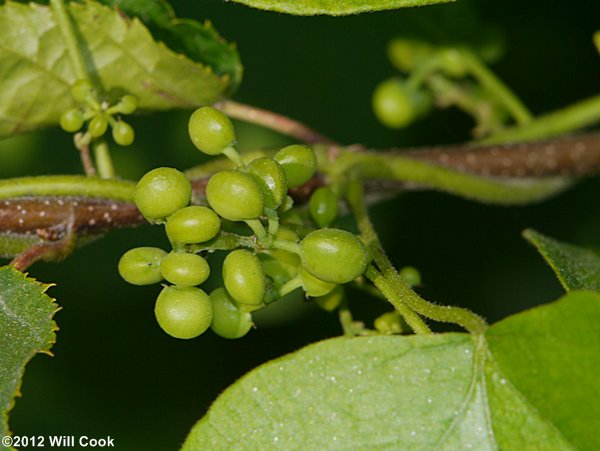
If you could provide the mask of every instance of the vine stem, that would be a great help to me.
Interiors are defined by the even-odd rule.
[[[310,128],[306,125],[298,121],[283,115],[270,111],[245,104],[229,100],[224,100],[214,105],[214,106],[230,117],[236,119],[262,126],[280,133],[297,139],[308,144],[314,144],[319,143],[333,145],[338,145],[334,141]]]
[[[588,126],[600,121],[600,95],[592,97],[552,112],[545,114],[522,126],[510,128],[495,134],[488,138],[478,141],[478,143],[486,145],[511,142],[520,142],[529,141],[547,138],[569,132],[583,127]]]
[[[478,80],[480,84],[494,95],[506,108],[514,118],[518,124],[523,125],[532,121],[533,116],[521,101],[493,72],[474,55],[470,52],[466,51],[461,51],[461,58],[467,65],[469,72]]]
[[[115,171],[109,149],[108,144],[104,139],[94,143],[94,146],[93,146],[96,164],[100,177],[104,179],[111,179],[115,177]]]
[[[67,49],[68,54],[72,64],[77,79],[87,80],[91,82],[89,75],[86,69],[86,65],[80,51],[78,41],[67,10],[64,0],[50,0],[51,6],[54,12],[56,21],[61,33]]]
[[[423,324],[418,324],[419,329],[426,326],[416,314],[438,321],[458,324],[473,334],[482,334],[487,328],[487,323],[479,316],[469,310],[457,307],[435,305],[420,297],[400,276],[384,252],[379,239],[369,218],[364,200],[364,194],[362,184],[358,179],[349,183],[347,191],[347,200],[357,220],[361,236],[366,243],[375,263],[381,272],[380,272],[371,264],[364,275],[371,280],[386,296],[404,317],[409,326],[416,332],[414,321],[416,317]],[[405,310],[410,309],[413,313],[407,317],[399,307],[401,305],[405,306]]]

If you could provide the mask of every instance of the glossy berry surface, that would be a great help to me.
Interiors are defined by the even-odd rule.
[[[289,188],[301,185],[310,179],[315,173],[317,165],[316,155],[312,149],[303,145],[291,145],[280,150],[275,154],[274,158],[282,167],[285,173]]]
[[[213,317],[211,328],[216,334],[224,338],[231,339],[236,339],[245,336],[252,327],[253,323],[251,313],[240,311],[235,304],[234,300],[227,292],[224,288],[219,288],[210,293],[210,298],[212,303]]]
[[[364,272],[369,261],[368,253],[364,245],[357,236],[347,231],[336,229],[322,229],[310,233],[300,242],[303,266],[314,276],[325,281],[340,284],[349,282],[353,280]]]
[[[90,82],[84,79],[80,79],[75,82],[71,88],[71,94],[74,99],[79,102],[84,102],[93,95],[93,88]]]
[[[212,321],[212,304],[208,295],[203,290],[193,287],[178,287],[165,287],[158,296],[155,307],[155,314],[157,321],[162,329],[168,334],[176,338],[185,339],[195,338],[203,333],[209,328]]]
[[[162,259],[160,265],[160,271],[165,280],[179,286],[194,286],[199,285],[206,281],[210,274],[210,267],[204,258],[196,254],[181,252],[171,252]]]
[[[428,101],[424,95],[407,87],[401,79],[393,78],[382,82],[378,85],[373,94],[372,103],[373,109],[375,114],[382,124],[390,128],[401,128],[406,126],[412,122],[428,108]]]
[[[136,187],[134,198],[136,204],[141,213],[149,220],[155,220],[164,218],[172,214],[176,211],[187,206],[191,199],[191,185],[189,181],[182,172],[172,168],[162,167],[150,171],[143,176],[139,181]]]
[[[124,280],[135,285],[148,285],[157,283],[163,280],[160,270],[160,263],[163,257],[168,254],[163,250],[155,247],[139,247],[127,251],[121,258],[118,264],[118,269],[119,273]]]
[[[285,199],[287,192],[287,181],[284,170],[277,162],[270,158],[264,157],[255,160],[250,163],[247,168],[249,173],[254,176],[263,193],[265,207],[275,209],[279,207]]]
[[[176,211],[168,219],[166,225],[166,232],[168,237],[171,242],[176,243],[189,244],[206,242],[215,237],[219,231],[221,226],[221,221],[217,214],[209,208],[202,206],[189,206]]]
[[[136,97],[131,95],[126,95],[122,97],[117,106],[120,113],[125,114],[131,114],[136,111],[138,105],[138,101]]]
[[[83,116],[82,112],[78,109],[72,109],[64,112],[61,116],[60,121],[60,125],[62,129],[68,132],[75,132],[81,129],[84,123]]]
[[[310,198],[309,205],[311,215],[316,224],[321,228],[329,227],[337,217],[339,213],[338,198],[336,194],[328,187],[321,187],[314,191]]]
[[[316,277],[309,272],[303,267],[300,267],[299,274],[302,282],[302,286],[307,296],[315,297],[319,297],[324,296],[330,293],[335,289],[336,285],[335,283],[328,282]]]
[[[262,307],[265,293],[265,278],[261,263],[257,256],[248,250],[238,249],[229,253],[223,262],[222,275],[225,288],[235,301],[247,310],[251,310]]]
[[[96,138],[104,135],[108,127],[108,121],[103,114],[98,114],[91,119],[88,126],[88,130],[91,136]]]
[[[227,148],[233,146],[235,142],[235,133],[233,125],[229,118],[220,111],[212,107],[206,106],[198,109],[192,114],[189,120],[188,127],[189,135],[194,145],[202,152],[211,155],[217,155],[223,152]]]
[[[400,316],[397,312],[388,312],[381,315],[375,319],[374,324],[375,329],[381,333],[386,335],[395,334],[400,334],[406,330],[404,322]]]
[[[235,171],[222,171],[215,174],[210,178],[206,187],[206,197],[210,206],[217,214],[226,219],[236,221],[254,219],[260,216],[263,212],[264,204],[262,191],[254,178],[247,174]]]
[[[331,312],[338,308],[344,298],[345,293],[343,285],[336,285],[336,287],[329,293],[325,295],[313,298],[319,307],[327,311]]]
[[[132,144],[135,138],[135,133],[132,127],[127,123],[123,121],[119,120],[114,125],[112,129],[112,136],[115,142],[119,145],[124,146],[128,146]]]

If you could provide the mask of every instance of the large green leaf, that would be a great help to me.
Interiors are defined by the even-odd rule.
[[[450,2],[455,0],[233,0],[233,1],[260,9],[268,10],[297,15],[323,15],[340,16],[368,12],[394,9]]]
[[[8,413],[14,403],[14,398],[20,394],[19,390],[26,363],[38,352],[48,353],[55,340],[56,325],[52,318],[58,308],[51,298],[44,293],[49,286],[41,284],[19,272],[10,266],[0,267],[0,423],[0,438],[8,434]]]
[[[532,244],[536,247],[539,252],[553,270],[566,291],[582,289],[587,289],[600,292],[600,256],[594,252],[580,247],[560,242],[530,229],[523,231],[523,236]]]
[[[152,35],[138,18],[130,19],[121,12],[95,2],[88,1],[82,4],[73,2],[68,5],[79,36],[81,46],[87,58],[88,69],[110,100],[126,92],[138,96],[141,110],[157,110],[188,107],[212,103],[220,99],[230,88],[239,71],[237,66],[231,74],[223,66],[219,66],[220,75],[210,67],[189,59],[154,40]],[[0,7],[0,118],[0,137],[58,123],[61,113],[76,105],[70,95],[70,87],[76,78],[61,35],[50,8],[43,5],[8,2]],[[206,61],[216,61],[218,52],[216,44],[211,50],[214,54]],[[207,28],[206,40],[216,32]]]
[[[255,369],[223,393],[193,429],[183,447],[185,451],[205,449],[360,449],[461,450],[472,449],[535,450],[600,449],[600,436],[597,432],[597,420],[600,416],[600,378],[596,377],[600,369],[600,327],[600,295],[590,292],[574,292],[557,302],[513,316],[491,327],[484,337],[456,333],[427,336],[340,338],[320,342]]]

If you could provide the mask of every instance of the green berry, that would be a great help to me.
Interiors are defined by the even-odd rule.
[[[369,261],[368,253],[364,245],[357,236],[344,230],[334,229],[322,229],[310,233],[300,242],[303,266],[316,277],[325,281],[339,284],[347,283],[353,280],[364,272]]]
[[[124,146],[128,146],[133,143],[135,137],[135,133],[132,127],[127,123],[119,119],[114,125],[112,129],[112,135],[115,142],[119,145]]]
[[[329,312],[331,312],[338,308],[343,300],[344,296],[344,287],[341,285],[336,285],[336,287],[329,293],[325,295],[313,298],[319,307]]]
[[[439,57],[441,61],[443,71],[448,75],[452,77],[457,77],[457,78],[466,76],[468,68],[462,53],[461,51],[455,48],[448,48],[441,50]]]
[[[387,312],[378,317],[374,322],[374,328],[382,334],[388,335],[393,334],[400,334],[408,330],[408,328],[406,324],[400,315],[396,312]]]
[[[157,299],[155,307],[155,316],[161,328],[168,334],[176,338],[185,339],[195,338],[203,333],[210,327],[212,320],[212,306],[210,298],[203,290],[193,287],[171,287],[167,286],[162,290]]]
[[[60,125],[63,130],[73,133],[81,129],[83,125],[84,121],[82,112],[78,109],[72,109],[64,112],[61,116],[60,121]]]
[[[320,187],[312,193],[309,203],[310,212],[313,219],[320,228],[325,228],[330,226],[337,217],[339,212],[338,201],[337,195],[328,187]]]
[[[258,257],[250,251],[242,249],[238,249],[229,253],[223,262],[222,275],[225,287],[230,295],[234,298],[237,303],[246,310],[254,310],[263,306],[263,300],[265,293],[265,278],[261,263]]]
[[[124,95],[121,99],[117,105],[119,112],[126,115],[131,114],[136,111],[138,105],[138,101],[136,97],[132,95]]]
[[[221,154],[225,149],[234,145],[235,141],[235,133],[233,125],[229,118],[220,111],[212,107],[206,106],[198,109],[191,115],[188,125],[188,131],[193,144],[201,151],[209,155],[216,155]]]
[[[374,92],[372,100],[372,104],[375,114],[382,124],[390,128],[401,128],[406,126],[429,109],[429,99],[422,93],[409,88],[403,81],[397,78],[393,78],[382,82],[377,87]]]
[[[159,220],[171,215],[176,211],[187,206],[191,199],[191,184],[182,172],[172,168],[162,167],[151,170],[145,174],[137,184],[134,196],[134,200],[141,213],[149,220]]]
[[[292,188],[301,185],[309,180],[315,173],[317,165],[316,155],[312,149],[303,145],[291,145],[280,150],[275,154],[274,158],[282,167],[285,173],[288,183],[288,187]]]
[[[247,334],[253,325],[252,317],[250,313],[239,310],[235,304],[235,300],[230,296],[224,288],[218,288],[209,294],[212,303],[213,315],[213,320],[210,327],[216,334],[224,338],[233,339],[240,338]]]
[[[190,206],[181,209],[172,214],[168,219],[166,225],[166,232],[169,239],[172,243],[192,244],[205,242],[210,240],[216,236],[219,231],[221,226],[221,222],[217,214],[209,208],[202,206]]]
[[[247,167],[248,173],[254,176],[263,193],[264,202],[265,208],[277,209],[285,199],[287,192],[287,182],[284,170],[277,162],[270,158],[262,157],[251,162]]]
[[[199,285],[206,281],[210,273],[210,268],[206,260],[197,254],[180,252],[171,252],[162,259],[160,265],[160,270],[163,277],[169,282],[178,286],[194,286]]]
[[[309,272],[303,267],[300,267],[299,273],[298,273],[302,283],[302,286],[307,296],[315,297],[319,297],[324,296],[330,293],[335,289],[336,285],[335,283],[328,282],[316,277]]]
[[[88,130],[91,136],[95,138],[100,137],[104,135],[108,127],[108,121],[106,117],[102,114],[98,114],[92,118],[88,126]]]
[[[403,72],[411,72],[418,66],[430,59],[435,54],[435,48],[429,44],[418,40],[403,38],[396,38],[391,40],[388,46],[388,57],[391,63],[399,70]]]
[[[121,258],[118,264],[118,269],[119,273],[124,280],[135,285],[149,285],[157,283],[163,280],[160,269],[160,262],[167,254],[164,250],[153,247],[139,247],[127,251]]]
[[[415,268],[410,266],[406,266],[401,269],[399,273],[400,277],[409,285],[412,287],[419,286],[421,283],[421,276],[419,271]]]
[[[254,178],[247,174],[235,171],[228,170],[218,172],[209,179],[206,189],[206,197],[209,204],[215,212],[224,218],[233,221],[238,221],[254,219],[260,216],[263,212],[264,204],[262,191]]]
[[[75,82],[71,88],[71,94],[74,99],[78,102],[84,102],[93,95],[93,88],[91,84],[88,80],[80,79]]]

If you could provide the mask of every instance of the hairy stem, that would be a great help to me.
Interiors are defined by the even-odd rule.
[[[348,185],[347,198],[351,208],[356,217],[361,236],[367,245],[376,265],[382,272],[377,271],[375,267],[371,265],[365,274],[386,296],[403,316],[408,324],[416,331],[413,324],[415,313],[437,321],[454,323],[463,327],[471,333],[482,333],[488,327],[483,319],[474,313],[459,307],[440,306],[430,303],[419,296],[400,276],[384,252],[378,237],[370,220],[365,206],[362,186],[359,181],[353,181]],[[404,312],[397,307],[402,304],[413,311],[413,316],[405,316]]]
[[[228,116],[247,122],[259,125],[278,132],[284,135],[292,137],[309,144],[321,143],[332,144],[336,144],[332,140],[314,130],[300,122],[283,115],[249,105],[228,100],[224,100],[214,105]]]

